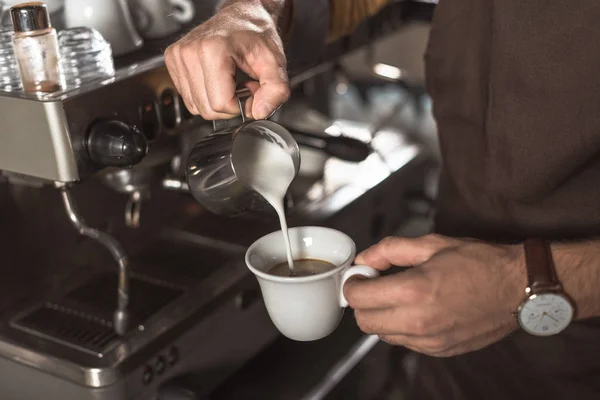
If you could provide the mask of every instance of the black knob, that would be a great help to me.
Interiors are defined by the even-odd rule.
[[[106,166],[125,167],[137,164],[145,157],[148,151],[148,144],[144,135],[134,128],[122,122],[113,120],[96,122],[90,129],[86,142],[86,148],[91,159],[95,162]]]

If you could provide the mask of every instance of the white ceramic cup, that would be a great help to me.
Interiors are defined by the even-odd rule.
[[[97,30],[111,45],[113,53],[116,57],[122,55],[135,51],[143,45],[143,40],[135,27],[132,16],[129,9],[129,4],[128,0],[65,0],[64,11],[64,23],[66,28],[88,27]]]
[[[195,14],[195,8],[192,0],[137,0],[132,3],[132,12],[136,18],[136,25],[141,35],[147,39],[156,39],[165,37],[175,33],[181,30],[183,24],[191,22]]]
[[[345,308],[348,304],[343,294],[343,285],[351,277],[358,275],[367,278],[379,277],[379,270],[366,266],[352,266],[356,251],[355,244],[351,238],[342,232],[322,227],[296,227],[288,230],[294,259],[316,259],[326,261],[335,265],[334,269],[318,275],[301,277],[284,277],[268,274],[269,270],[279,263],[286,262],[286,251],[281,230],[262,237],[250,246],[246,254],[246,265],[257,277],[268,313],[273,323],[282,334],[291,339],[299,341],[309,341],[321,339],[334,331],[339,324]]]

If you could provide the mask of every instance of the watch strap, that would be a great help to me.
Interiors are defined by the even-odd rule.
[[[528,287],[532,294],[538,291],[547,290],[561,290],[561,286],[558,280],[554,263],[549,243],[542,239],[535,238],[524,241],[524,246],[528,279]]]

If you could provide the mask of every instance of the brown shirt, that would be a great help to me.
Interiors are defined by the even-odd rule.
[[[428,90],[432,97],[444,161],[436,223],[438,231],[446,235],[476,237],[494,241],[517,241],[530,236],[543,236],[551,239],[584,238],[600,234],[600,47],[600,0],[440,0],[435,14],[426,60]],[[547,338],[532,337],[521,331],[483,350],[447,359],[419,358],[417,399],[600,399],[600,321],[576,322],[562,334]]]

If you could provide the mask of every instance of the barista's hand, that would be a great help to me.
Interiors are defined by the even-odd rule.
[[[165,61],[170,74],[187,107],[192,114],[199,115],[208,120],[227,119],[239,114],[239,107],[235,95],[236,84],[235,79],[236,66],[258,82],[247,84],[254,94],[253,101],[249,99],[247,103],[247,112],[255,119],[266,118],[289,97],[289,91],[285,57],[282,41],[277,31],[275,17],[281,10],[284,4],[284,0],[230,0],[218,13],[167,49],[165,53]]]
[[[372,280],[349,280],[344,287],[345,295],[351,307],[355,309],[356,322],[364,332],[379,335],[382,340],[392,344],[401,345],[418,352],[434,356],[443,357],[460,354],[480,349],[501,339],[516,329],[518,325],[512,313],[516,311],[525,294],[526,282],[526,273],[522,246],[508,246],[494,245],[478,241],[456,239],[435,235],[430,235],[419,238],[387,238],[358,255],[357,264],[366,264],[385,271],[392,265],[403,266],[415,266],[406,271]]]

